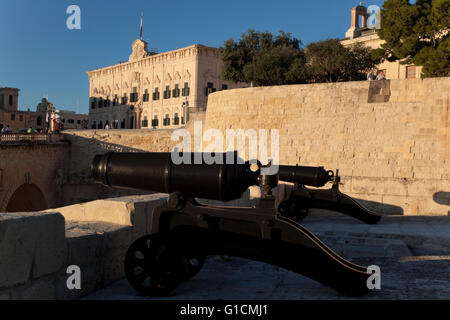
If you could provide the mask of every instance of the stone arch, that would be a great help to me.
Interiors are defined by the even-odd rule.
[[[47,202],[43,193],[37,185],[25,183],[10,189],[10,193],[6,197],[0,211],[5,212],[28,212],[39,211],[47,209]]]

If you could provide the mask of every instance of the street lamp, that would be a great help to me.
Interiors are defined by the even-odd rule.
[[[185,101],[182,103],[184,118],[184,122],[185,126],[187,122],[187,112],[189,105],[189,101],[188,103],[187,97],[185,97]]]

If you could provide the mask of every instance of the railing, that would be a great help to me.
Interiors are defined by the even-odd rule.
[[[29,142],[27,141],[45,143],[61,142],[65,137],[61,134],[37,134],[33,133],[29,134],[23,133],[2,133],[0,136],[0,143],[17,142]]]

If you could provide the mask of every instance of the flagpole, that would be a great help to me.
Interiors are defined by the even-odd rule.
[[[142,38],[143,24],[143,12],[141,12],[141,16],[140,29],[140,39],[142,42]]]

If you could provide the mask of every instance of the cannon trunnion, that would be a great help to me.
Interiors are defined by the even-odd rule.
[[[365,267],[351,263],[326,246],[320,239],[299,224],[311,208],[319,208],[337,211],[349,215],[367,223],[376,223],[380,216],[364,208],[351,198],[338,190],[339,176],[320,167],[279,166],[278,174],[273,176],[261,175],[261,164],[254,171],[249,162],[236,163],[237,153],[233,154],[234,163],[227,163],[227,154],[218,154],[224,161],[220,164],[174,164],[169,153],[111,153],[95,156],[91,170],[95,180],[109,186],[134,188],[169,193],[166,202],[153,210],[151,222],[151,234],[138,239],[130,246],[125,259],[125,273],[130,284],[143,295],[158,296],[169,294],[183,281],[193,276],[201,270],[206,256],[219,254],[246,258],[273,264],[306,276],[350,296],[358,296],[368,291],[367,281],[370,276]],[[198,202],[198,198],[227,201],[240,198],[243,192],[253,185],[259,185],[263,191],[259,204],[254,207],[226,207],[205,205]],[[279,180],[295,184],[287,198],[275,207],[276,200],[271,191],[277,186]],[[305,185],[320,187],[329,182],[333,183],[331,189],[309,189]],[[195,160],[196,154],[190,154],[190,159]]]

